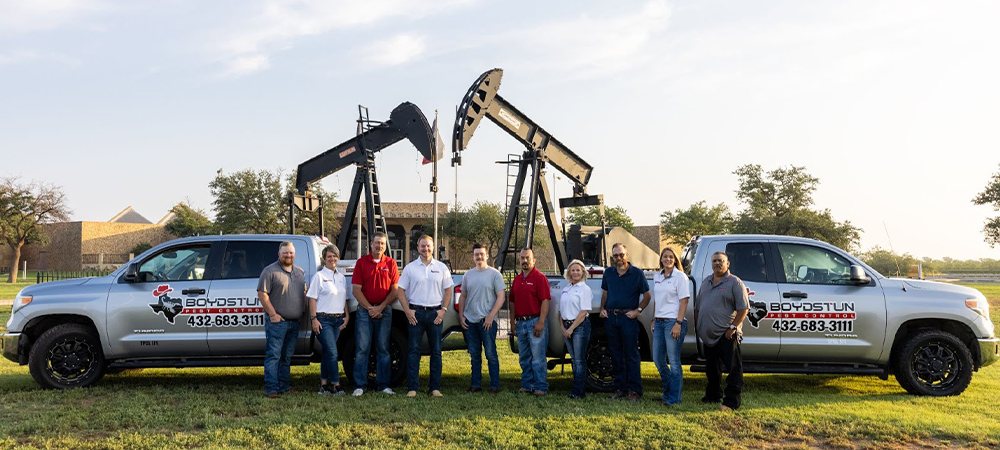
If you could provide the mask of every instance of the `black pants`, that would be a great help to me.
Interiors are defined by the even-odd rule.
[[[744,383],[740,345],[738,336],[734,335],[734,340],[727,339],[723,336],[714,346],[705,345],[704,350],[707,361],[706,370],[707,381],[705,401],[716,402],[722,400],[722,404],[735,410],[741,406],[741,394]],[[722,372],[728,372],[724,394],[721,388],[721,382]]]

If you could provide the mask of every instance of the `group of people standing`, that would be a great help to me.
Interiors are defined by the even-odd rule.
[[[363,395],[368,389],[368,357],[374,339],[376,352],[376,391],[394,395],[389,385],[391,361],[388,350],[394,302],[399,301],[408,323],[407,397],[415,397],[419,389],[420,342],[426,335],[430,353],[429,395],[440,398],[442,325],[454,288],[449,267],[433,257],[434,239],[425,235],[418,239],[419,258],[406,265],[400,276],[395,261],[386,254],[387,236],[375,232],[370,245],[371,252],[357,261],[352,278],[352,291],[358,302],[355,329],[354,397]],[[660,255],[660,270],[649,284],[642,270],[629,263],[626,245],[618,243],[611,248],[614,265],[603,272],[600,312],[613,363],[615,393],[610,398],[637,401],[642,397],[639,348],[639,315],[653,301],[652,355],[662,382],[661,403],[669,407],[680,402],[683,382],[681,350],[688,328],[686,313],[691,296],[689,282],[673,249],[665,248]],[[312,328],[322,346],[320,394],[346,395],[339,382],[336,341],[349,320],[345,276],[336,270],[340,252],[332,245],[322,251],[324,266],[306,285],[302,269],[294,266],[294,246],[282,242],[278,261],[262,271],[257,292],[266,314],[265,392],[272,399],[290,391],[290,363],[303,306],[307,304]],[[740,279],[730,273],[727,255],[721,252],[712,255],[713,274],[702,282],[694,312],[698,335],[704,345],[708,383],[702,402],[721,403],[720,410],[738,409],[743,384],[740,348],[741,324],[748,310],[747,290]],[[458,314],[471,358],[471,382],[467,392],[482,392],[482,357],[485,352],[489,377],[488,393],[499,393],[500,385],[497,349],[498,314],[505,300],[505,284],[501,273],[488,265],[489,251],[478,243],[472,249],[475,266],[462,277]],[[511,326],[517,337],[521,379],[520,392],[542,397],[548,394],[546,351],[549,339],[550,288],[548,278],[537,269],[531,248],[519,252],[520,274],[516,275],[508,292],[512,306]],[[556,309],[572,366],[573,382],[569,398],[580,399],[586,397],[586,354],[592,328],[590,317],[594,295],[587,283],[588,271],[581,260],[571,260],[564,274],[568,284],[563,288]],[[728,372],[725,391],[721,387],[721,372]],[[307,302],[294,300],[300,291]]]

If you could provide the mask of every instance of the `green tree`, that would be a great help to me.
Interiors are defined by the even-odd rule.
[[[729,233],[733,226],[734,219],[728,208],[723,202],[709,208],[705,201],[700,201],[685,209],[677,209],[673,211],[666,211],[661,214],[660,229],[661,235],[670,242],[682,246],[698,235],[712,235]]]
[[[1000,210],[1000,172],[993,174],[992,178],[983,191],[978,194],[972,201],[975,205],[992,205],[995,212]],[[985,236],[985,240],[992,248],[1000,243],[1000,216],[987,219],[983,229]]]
[[[909,272],[910,268],[922,263],[911,255],[907,253],[902,255],[897,254],[889,250],[876,246],[866,252],[859,254],[860,259],[867,264],[880,273],[887,276],[906,276]]]
[[[195,209],[182,202],[174,206],[170,211],[175,215],[167,223],[165,227],[168,232],[178,237],[184,237],[210,234],[213,228],[213,224],[207,217],[203,211],[199,209]]]
[[[848,250],[853,250],[860,244],[860,229],[848,221],[840,222],[834,220],[829,209],[818,211],[809,208],[813,203],[812,194],[817,188],[819,180],[805,172],[805,168],[793,166],[777,169],[764,173],[760,165],[752,164],[741,166],[733,173],[739,177],[739,187],[736,192],[738,199],[747,206],[737,214],[733,231],[739,233],[768,234],[799,236],[819,239]]]
[[[283,194],[280,173],[263,170],[258,171],[247,169],[228,175],[220,174],[208,184],[214,198],[213,204],[218,230],[226,234],[253,233],[266,234],[284,233],[288,231],[286,214],[287,210],[287,202]]]
[[[570,208],[566,220],[567,222],[587,226],[601,226],[600,210],[598,206],[581,207]],[[609,207],[605,206],[605,225],[622,227],[631,233],[634,229],[634,224],[631,218],[629,217],[625,208],[620,206]]]
[[[7,282],[12,283],[17,280],[21,252],[24,245],[36,243],[43,244],[47,242],[48,238],[43,229],[43,224],[68,220],[69,210],[65,203],[65,196],[60,187],[39,183],[22,183],[13,177],[0,181],[0,241],[9,246],[14,253]]]

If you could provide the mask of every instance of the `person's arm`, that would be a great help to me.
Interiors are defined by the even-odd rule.
[[[468,325],[466,319],[464,315],[465,302],[467,301],[468,297],[465,291],[464,284],[462,290],[462,291],[459,295],[457,301],[456,307],[460,326],[464,329],[468,329]]]
[[[540,337],[544,329],[549,311],[550,301],[551,303],[550,296],[551,296],[547,279],[545,284],[539,283],[536,286],[536,294],[541,300],[539,315],[539,318],[534,327],[534,337]]]
[[[602,289],[601,305],[600,316],[602,318],[608,318],[608,313],[606,309],[606,305],[608,293],[606,289]]]
[[[436,318],[434,322],[435,325],[442,323],[447,310],[450,306],[453,293],[453,289],[450,285],[449,287],[444,288],[443,295],[442,308],[438,310]]]
[[[738,327],[741,322],[745,319],[748,313],[748,309],[742,309],[736,311],[736,316],[731,324]],[[725,335],[727,339],[732,339],[737,330],[734,328],[729,328]]]
[[[264,291],[258,291],[258,297],[260,301],[265,313],[268,315],[269,319],[272,323],[277,323],[285,320],[280,314],[278,314],[270,302],[268,294]]]
[[[501,309],[505,299],[505,289],[501,289],[496,292],[496,300],[493,307],[490,312],[487,316],[484,322],[484,327],[486,330],[490,330],[495,319],[499,313]]]
[[[311,327],[314,333],[319,334],[322,326],[318,320],[316,312],[317,308],[317,299],[312,297],[307,296],[309,316],[310,318]]]

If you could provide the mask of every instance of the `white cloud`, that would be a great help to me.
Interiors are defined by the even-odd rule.
[[[267,61],[269,54],[292,47],[297,38],[319,35],[335,30],[352,28],[371,24],[393,17],[415,18],[450,9],[459,4],[467,3],[471,0],[370,0],[365,2],[316,0],[266,0],[258,16],[241,25],[241,30],[230,34],[218,48],[220,58],[228,67],[227,73],[243,75],[268,68],[267,63],[255,67],[247,61]],[[402,60],[401,54],[393,58],[382,58],[384,63]],[[406,44],[412,47],[416,42]]]
[[[394,66],[403,64],[416,59],[423,55],[427,49],[425,37],[407,34],[400,34],[385,40],[377,42],[366,48],[364,52],[366,60],[378,66]]]
[[[0,0],[0,31],[7,31],[20,33],[50,30],[65,26],[85,15],[110,9],[103,1],[95,0]]]

